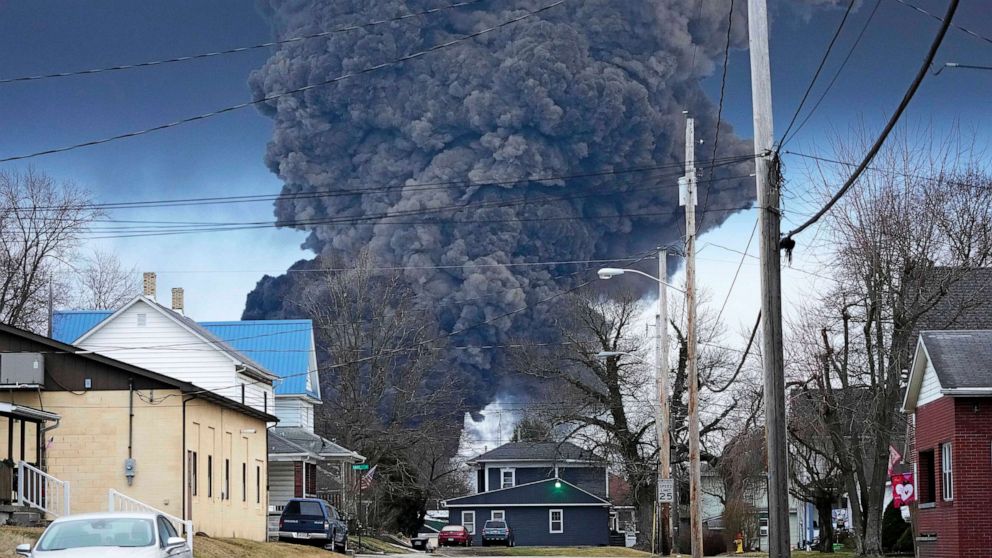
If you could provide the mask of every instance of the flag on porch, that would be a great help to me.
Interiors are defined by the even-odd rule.
[[[371,488],[376,470],[378,465],[374,465],[360,480],[361,489],[366,490]]]

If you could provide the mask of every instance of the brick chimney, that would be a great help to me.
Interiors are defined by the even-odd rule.
[[[154,300],[156,296],[156,272],[144,272],[143,277],[143,295]]]
[[[172,288],[172,310],[180,314],[184,314],[184,292],[183,288]]]

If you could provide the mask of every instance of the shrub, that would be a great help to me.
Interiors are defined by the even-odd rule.
[[[907,531],[911,531],[911,525],[904,521],[900,511],[890,505],[885,511],[883,515],[882,534],[882,546],[885,551],[895,551],[899,542]],[[912,550],[912,545],[909,549]]]

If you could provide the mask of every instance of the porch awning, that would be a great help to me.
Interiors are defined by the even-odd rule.
[[[10,417],[22,420],[33,422],[55,421],[61,418],[58,414],[29,407],[8,403],[0,402],[0,416]]]

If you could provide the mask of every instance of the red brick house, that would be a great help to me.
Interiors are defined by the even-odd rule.
[[[992,330],[960,330],[956,331],[926,331],[921,333],[909,375],[903,409],[915,424],[912,459],[915,465],[917,502],[915,533],[919,558],[944,557],[992,558],[992,507],[988,492],[992,482]]]

